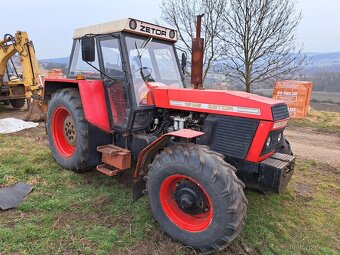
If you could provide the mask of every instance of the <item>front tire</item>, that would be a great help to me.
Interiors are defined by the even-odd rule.
[[[79,90],[67,88],[59,91],[52,95],[51,101],[49,102],[47,114],[47,128],[49,144],[54,158],[64,168],[77,172],[83,172],[89,170],[87,159],[88,159],[88,124],[84,117],[84,113],[80,97]]]
[[[10,99],[10,103],[13,108],[18,109],[22,109],[20,108],[24,107],[26,100],[27,99],[22,99],[22,98],[20,99]]]
[[[147,177],[147,190],[149,199],[154,217],[165,232],[173,238],[187,245],[206,253],[221,251],[230,244],[241,231],[244,225],[246,214],[247,200],[243,192],[244,184],[235,176],[235,168],[224,161],[219,154],[213,152],[205,147],[193,144],[185,144],[165,148],[155,159],[149,169]]]

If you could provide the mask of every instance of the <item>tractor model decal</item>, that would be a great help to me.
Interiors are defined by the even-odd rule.
[[[203,103],[191,102],[180,101],[170,100],[170,105],[172,106],[187,107],[199,109],[206,109],[219,111],[226,112],[233,112],[249,114],[257,115],[261,115],[261,113],[260,109],[256,108],[241,107],[235,106],[224,105],[212,104]]]

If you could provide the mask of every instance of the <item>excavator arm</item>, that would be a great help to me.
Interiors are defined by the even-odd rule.
[[[43,86],[37,59],[35,53],[34,49],[33,44],[29,39],[27,33],[19,31],[13,36],[9,35],[5,35],[4,39],[0,41],[0,86],[5,85],[9,87],[9,92],[11,96],[14,96],[24,92],[24,96],[28,99],[35,97],[39,97]],[[18,78],[14,80],[9,79],[9,81],[5,83],[4,78],[6,72],[6,68],[9,61],[17,52],[22,66],[22,77]],[[16,88],[20,88],[22,89],[17,91],[16,92]],[[24,91],[22,90],[23,85]]]
[[[42,101],[44,90],[43,82],[41,76],[40,71],[33,44],[29,39],[27,33],[19,30],[14,36],[7,34],[5,35],[3,40],[0,40],[0,101],[9,99],[13,107],[19,108],[23,106],[25,102],[21,100],[27,100],[29,111],[26,120],[35,121],[40,121],[45,119],[45,114],[47,110],[47,104]],[[8,76],[8,81],[5,81],[6,70],[11,59],[17,52],[21,65],[22,71],[22,75],[17,75],[13,78]],[[19,100],[24,103],[15,104],[14,103]]]

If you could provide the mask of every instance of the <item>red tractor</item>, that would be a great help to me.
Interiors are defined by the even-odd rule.
[[[45,83],[44,100],[48,102],[47,123],[48,138],[54,158],[63,167],[76,172],[83,172],[95,168],[109,177],[134,167],[134,199],[147,194],[154,217],[165,232],[178,241],[207,253],[222,250],[240,233],[245,223],[247,200],[244,194],[245,183],[248,187],[255,187],[265,192],[270,191],[281,193],[287,185],[293,172],[295,159],[283,133],[289,117],[286,103],[243,92],[190,89],[185,85],[180,63],[176,51],[177,31],[134,19],[125,19],[75,30],[68,79],[47,79]],[[182,68],[186,61],[182,57]]]

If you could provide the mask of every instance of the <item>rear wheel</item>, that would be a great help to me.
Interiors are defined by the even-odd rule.
[[[13,108],[19,109],[23,107],[24,107],[26,99],[12,99],[11,98],[10,103]]]
[[[51,100],[49,103],[47,114],[47,127],[49,144],[53,155],[56,161],[63,167],[76,172],[83,172],[89,169],[87,162],[88,156],[88,124],[84,117],[84,113],[78,90],[74,89],[64,89],[54,93]]]
[[[147,177],[147,190],[152,212],[155,218],[163,229],[166,232],[173,238],[187,245],[206,253],[220,251],[229,245],[230,242],[240,233],[243,227],[246,214],[247,201],[243,191],[244,185],[236,176],[234,172],[235,168],[228,164],[221,158],[219,154],[213,152],[202,146],[191,144],[168,147],[158,155],[150,167]]]

